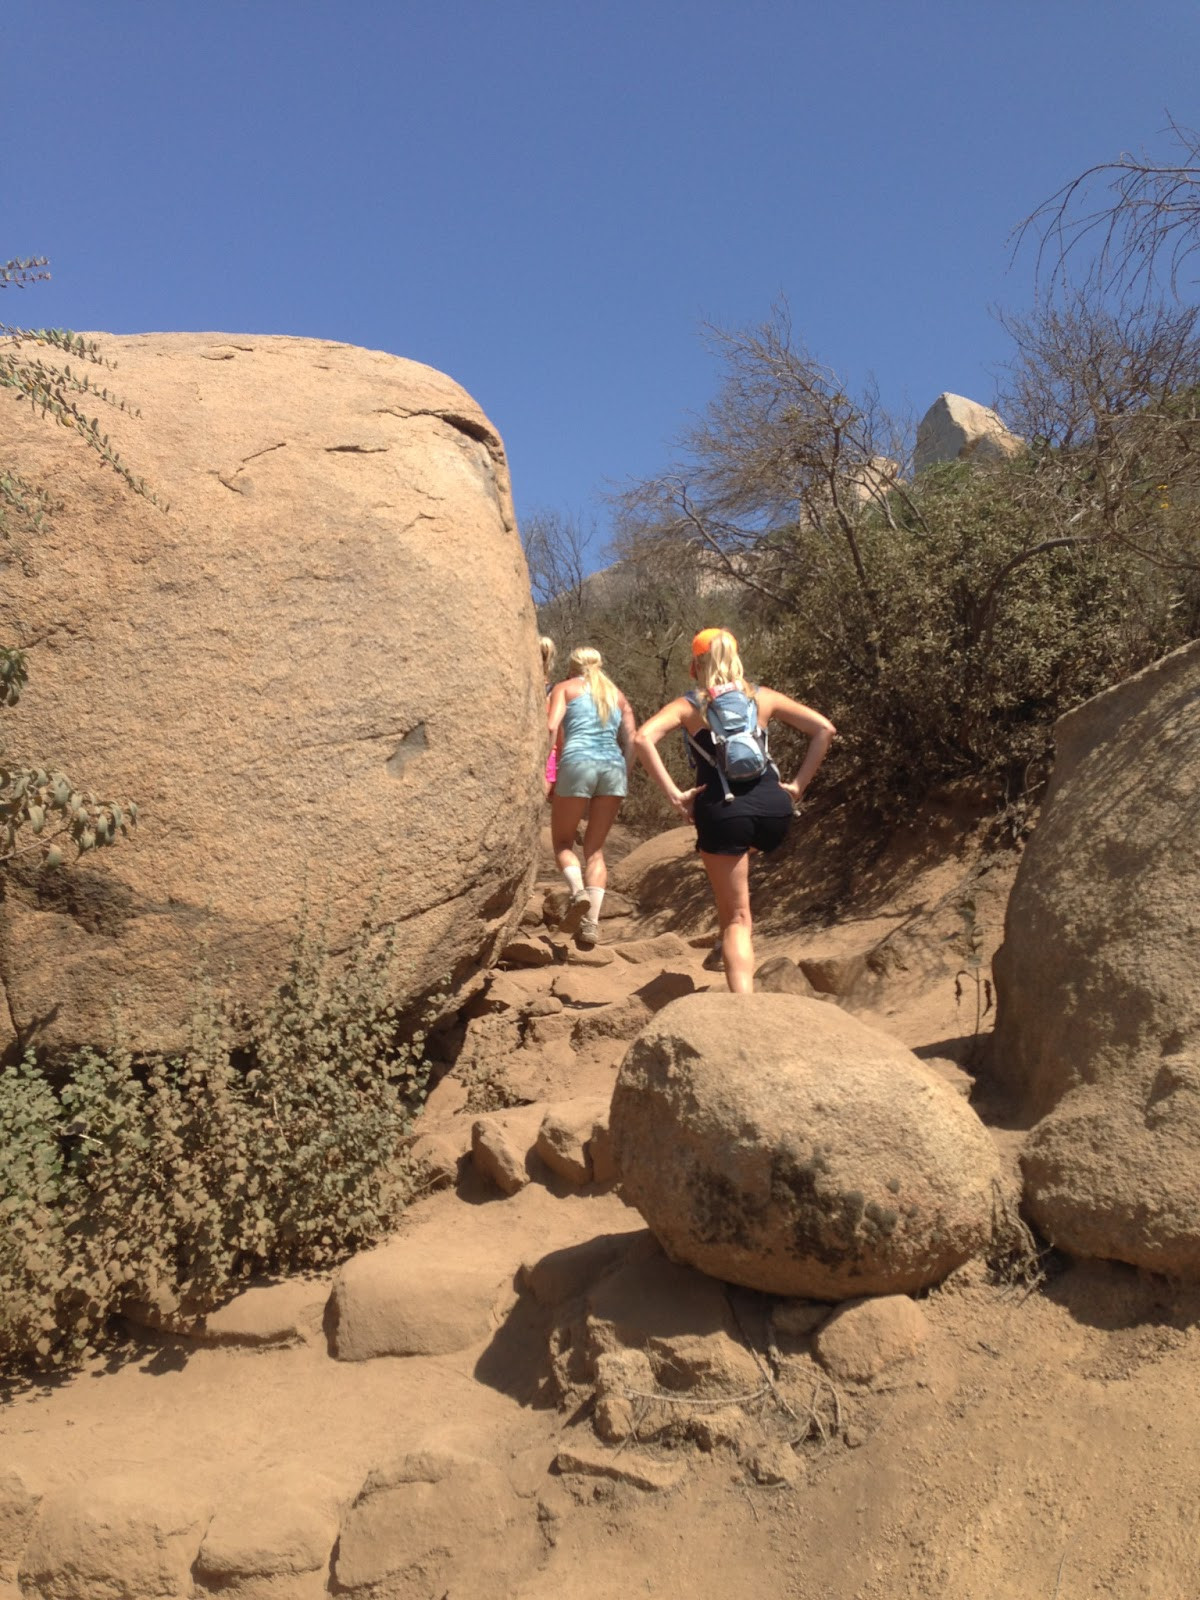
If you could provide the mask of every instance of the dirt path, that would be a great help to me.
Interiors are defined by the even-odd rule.
[[[503,1473],[518,1511],[500,1524],[475,1525],[465,1498],[456,1552],[423,1556],[403,1574],[343,1593],[459,1600],[483,1586],[525,1600],[616,1600],[639,1594],[721,1600],[1082,1600],[1082,1596],[1183,1600],[1200,1597],[1200,1530],[1194,1486],[1200,1473],[1200,1355],[1195,1298],[1128,1268],[1050,1260],[1034,1288],[995,1283],[974,1263],[921,1300],[930,1331],[922,1352],[869,1384],[842,1386],[840,1425],[798,1445],[794,1483],[761,1484],[730,1449],[599,1444],[588,1416],[557,1408],[547,1389],[546,1321],[531,1308],[524,1268],[607,1235],[638,1235],[641,1220],[603,1186],[570,1187],[534,1163],[535,1180],[507,1199],[475,1174],[414,1204],[397,1245],[464,1271],[490,1262],[506,1284],[477,1338],[444,1354],[332,1360],[327,1342],[328,1281],[293,1290],[295,1338],[286,1348],[197,1348],[183,1340],[129,1347],[56,1388],[14,1396],[0,1414],[0,1600],[16,1600],[11,1473],[47,1492],[127,1474],[146,1490],[171,1484],[213,1516],[299,1471],[327,1484],[343,1518],[371,1472],[406,1452],[437,1449],[479,1459]],[[603,924],[604,965],[561,963],[506,972],[510,1010],[486,1011],[494,1055],[453,1070],[432,1101],[425,1131],[466,1151],[477,1110],[467,1100],[502,1089],[550,1104],[607,1092],[625,1045],[596,1019],[615,1015],[636,990],[672,971],[699,987],[722,981],[702,968],[709,915],[684,882],[691,867],[677,850],[676,892]],[[758,953],[819,961],[847,1004],[921,1053],[968,1093],[1008,1154],[1016,1141],[984,1077],[973,1083],[974,986],[956,1001],[954,973],[964,970],[958,888],[970,881],[985,962],[997,937],[1007,882],[977,878],[967,849],[897,874],[832,928],[765,915]],[[683,1467],[679,1485],[663,1491],[552,1470],[560,1450],[606,1450],[624,1465]],[[325,1590],[327,1572],[230,1580],[221,1593],[292,1600]],[[500,1048],[514,1005],[547,1005],[516,1049]],[[79,1574],[61,1595],[138,1595],[137,1588],[89,1586]],[[666,956],[624,957],[667,932],[675,941]],[[635,889],[648,875],[617,871],[615,880]]]

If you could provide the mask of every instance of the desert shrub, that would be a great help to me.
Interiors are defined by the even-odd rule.
[[[884,814],[903,812],[931,788],[964,776],[989,779],[1010,796],[1021,791],[1050,755],[1053,722],[1065,711],[1189,637],[1182,570],[1171,571],[1116,540],[1056,541],[1061,522],[1031,486],[1039,465],[1028,459],[988,473],[957,466],[927,472],[910,488],[913,514],[863,523],[857,537],[868,584],[864,585],[844,549],[826,545],[815,530],[788,530],[802,580],[776,617],[764,646],[763,674],[833,717],[841,734],[830,773],[846,792]]]
[[[106,1051],[85,1050],[53,1070],[30,1054],[0,1076],[0,1368],[54,1368],[75,1363],[103,1340],[108,1319],[136,1301],[164,1314],[209,1310],[252,1274],[321,1268],[382,1235],[395,1223],[407,1199],[407,1172],[399,1150],[427,1081],[423,1033],[402,1033],[389,991],[394,945],[364,925],[340,964],[329,962],[320,933],[301,927],[285,981],[246,1036],[208,984],[198,996],[187,1047],[174,1058],[140,1058],[119,1044]]]

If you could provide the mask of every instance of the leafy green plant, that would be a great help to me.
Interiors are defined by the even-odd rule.
[[[391,998],[395,936],[374,934],[366,920],[339,963],[330,960],[321,936],[302,924],[285,981],[246,1034],[207,982],[198,994],[187,1046],[177,1057],[139,1058],[119,1041],[108,1051],[84,1050],[53,1072],[31,1054],[0,1074],[0,1368],[54,1368],[75,1364],[103,1341],[110,1317],[137,1304],[165,1317],[197,1314],[219,1303],[251,1275],[322,1268],[388,1232],[406,1204],[410,1177],[401,1148],[427,1081],[423,1031],[405,1032]],[[435,1016],[442,997],[432,998],[426,1015]]]
[[[99,415],[88,416],[84,403],[130,412],[128,404],[95,379],[87,368],[113,369],[96,344],[64,329],[27,329],[0,322],[0,389],[81,436],[89,448],[137,494],[159,506],[156,496],[125,464],[100,426]],[[14,759],[0,747],[0,867],[17,855],[37,852],[47,868],[62,865],[71,846],[77,856],[113,843],[137,822],[136,804],[100,798],[73,783],[49,761]],[[37,533],[56,506],[48,492],[0,465],[0,542],[19,548],[22,536]],[[0,708],[15,708],[29,679],[26,652],[11,646],[0,646]],[[0,288],[22,288],[48,277],[46,258],[32,257],[0,262]]]

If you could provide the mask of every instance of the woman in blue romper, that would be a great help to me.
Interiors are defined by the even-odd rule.
[[[634,718],[625,696],[603,671],[600,652],[583,646],[573,651],[568,663],[571,676],[553,688],[548,704],[548,736],[559,753],[551,807],[551,833],[556,862],[572,894],[562,927],[586,948],[595,944],[608,875],[602,848],[626,792],[633,758]],[[587,819],[583,840],[584,867],[581,871],[575,852],[575,836],[586,811]]]

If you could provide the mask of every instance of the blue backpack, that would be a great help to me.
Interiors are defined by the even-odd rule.
[[[729,781],[746,782],[759,778],[771,766],[766,731],[759,728],[757,706],[754,698],[735,686],[727,686],[711,695],[702,714],[712,740],[715,758],[685,729],[685,738],[694,755],[715,768],[720,778],[725,802],[730,804],[734,798]],[[693,690],[685,697],[698,709],[701,705],[701,696]]]

